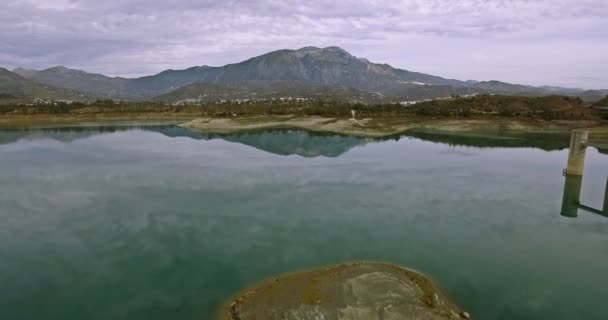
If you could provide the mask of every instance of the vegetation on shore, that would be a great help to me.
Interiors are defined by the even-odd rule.
[[[591,120],[608,119],[608,110],[591,107],[579,98],[563,96],[525,97],[518,96],[481,95],[467,98],[455,97],[448,99],[427,101],[406,105],[397,103],[365,104],[323,100],[295,100],[229,101],[221,103],[206,103],[182,105],[175,105],[156,102],[133,102],[106,100],[98,100],[90,103],[76,102],[70,103],[64,102],[36,103],[31,105],[19,104],[8,104],[0,105],[0,114],[21,115],[47,114],[52,115],[67,114],[74,115],[78,114],[169,113],[176,114],[187,113],[210,117],[223,117],[269,115],[323,116],[332,117],[352,117],[354,111],[356,118],[375,117],[389,117],[410,116],[448,118],[487,118],[496,117],[549,120],[559,119],[574,120]]]

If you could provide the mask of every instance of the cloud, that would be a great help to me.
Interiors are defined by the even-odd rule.
[[[608,43],[608,2],[601,0],[474,0],[452,1],[447,0],[371,1],[286,1],[266,0],[260,1],[132,0],[5,0],[0,6],[0,65],[11,67],[19,66],[41,68],[59,64],[112,75],[137,76],[196,65],[222,65],[281,48],[296,48],[309,45],[324,46],[339,45],[356,55],[403,68],[457,78],[496,79],[535,84],[555,84],[589,87],[608,87]]]

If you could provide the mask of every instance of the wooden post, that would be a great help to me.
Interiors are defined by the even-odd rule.
[[[573,130],[571,133],[571,137],[570,141],[569,150],[568,162],[566,172],[567,175],[575,175],[582,176],[584,171],[584,167],[586,147],[589,131],[585,129],[581,129],[577,130]]]
[[[563,194],[562,203],[561,214],[562,216],[574,218],[578,216],[578,210],[580,202],[580,197],[582,182],[582,176],[578,175],[573,175],[567,174],[565,180],[564,190]]]

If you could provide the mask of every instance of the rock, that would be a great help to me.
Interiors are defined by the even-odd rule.
[[[469,314],[459,309],[432,280],[419,272],[394,265],[382,263],[351,263],[282,276],[263,283],[234,299],[221,313],[221,320],[251,320],[255,319],[276,320],[371,320],[416,319],[421,320],[470,319]]]

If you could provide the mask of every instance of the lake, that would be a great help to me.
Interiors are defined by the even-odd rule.
[[[0,130],[0,319],[213,319],[218,308],[240,290],[277,274],[353,260],[379,260],[413,267],[433,277],[463,309],[469,311],[474,319],[605,319],[608,294],[608,218],[580,210],[576,219],[560,215],[564,188],[562,169],[566,167],[568,138],[563,136],[492,139],[485,137],[457,137],[426,133],[378,140],[291,130],[275,130],[226,135],[196,133],[170,125],[129,123]],[[608,155],[589,147],[580,202],[595,208],[602,208],[608,172]]]

